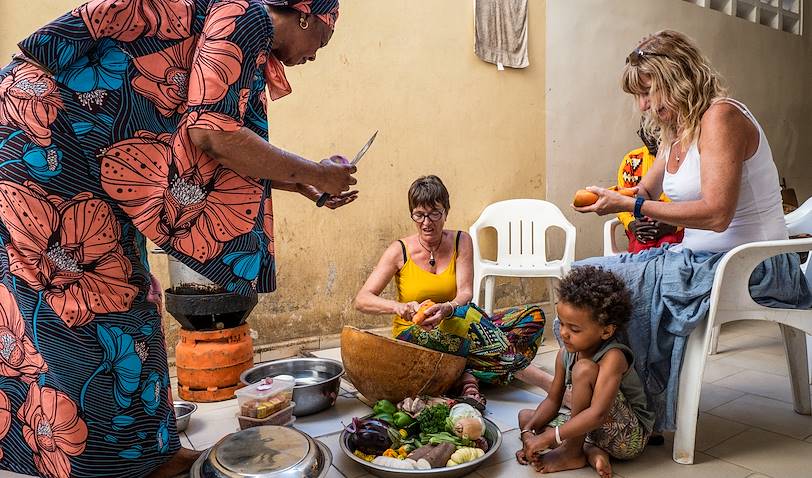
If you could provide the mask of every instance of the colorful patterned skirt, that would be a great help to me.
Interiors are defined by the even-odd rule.
[[[608,418],[600,427],[587,433],[586,441],[602,449],[614,458],[624,460],[632,459],[642,454],[652,432],[645,429],[622,392],[619,391],[611,406]],[[549,427],[561,426],[573,417],[568,413],[561,413],[548,423]]]
[[[494,384],[506,384],[512,381],[514,374],[529,366],[536,354],[542,339],[545,322],[545,316],[540,306],[534,305],[509,308],[489,318],[486,313],[473,304],[456,307],[453,316],[443,321],[440,326],[428,331],[416,325],[404,330],[395,338],[442,352],[467,357],[466,370],[481,381]]]

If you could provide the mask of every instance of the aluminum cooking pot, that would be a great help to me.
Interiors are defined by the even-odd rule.
[[[305,433],[292,428],[273,426],[260,426],[234,433],[225,437],[198,458],[191,470],[191,478],[316,478],[325,478],[332,462],[332,456],[328,448]]]

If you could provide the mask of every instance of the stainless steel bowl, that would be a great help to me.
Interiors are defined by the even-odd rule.
[[[302,432],[291,428],[272,426],[261,426],[234,433],[225,437],[199,457],[190,470],[190,478],[325,478],[332,462],[332,456],[329,448]]]
[[[180,432],[184,431],[188,427],[192,414],[197,410],[197,405],[193,403],[189,402],[177,400],[173,402],[175,417],[176,417],[177,431]]]
[[[320,358],[294,358],[290,359],[280,360],[260,364],[243,372],[240,377],[241,382],[247,385],[255,383],[267,377],[274,377],[280,375],[288,375],[294,377],[295,381],[293,400],[295,402],[294,415],[298,417],[313,414],[324,410],[334,405],[338,395],[341,377],[344,373],[344,368],[341,362],[335,360]]]
[[[347,457],[366,469],[369,473],[382,478],[409,478],[413,477],[426,478],[454,478],[466,476],[474,471],[493,456],[501,446],[502,438],[501,433],[497,425],[488,419],[484,419],[486,427],[484,435],[489,445],[488,451],[481,457],[473,461],[452,467],[448,467],[425,470],[400,470],[381,466],[365,461],[354,455],[348,444],[350,434],[345,430],[341,435],[339,441],[340,447]]]

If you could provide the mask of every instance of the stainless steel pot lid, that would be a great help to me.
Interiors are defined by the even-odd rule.
[[[314,441],[302,433],[294,429],[283,427],[268,426],[251,428],[228,436],[212,449],[210,460],[217,463],[223,470],[238,476],[262,476],[271,475],[291,469],[298,468],[301,463],[306,469],[317,463],[319,451]]]

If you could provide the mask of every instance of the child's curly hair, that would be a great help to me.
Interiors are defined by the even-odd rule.
[[[561,280],[558,289],[559,300],[576,307],[589,309],[592,313],[592,317],[602,326],[615,325],[618,330],[622,330],[629,321],[631,312],[631,295],[623,280],[615,274],[600,267],[588,266],[581,266],[573,269]]]

